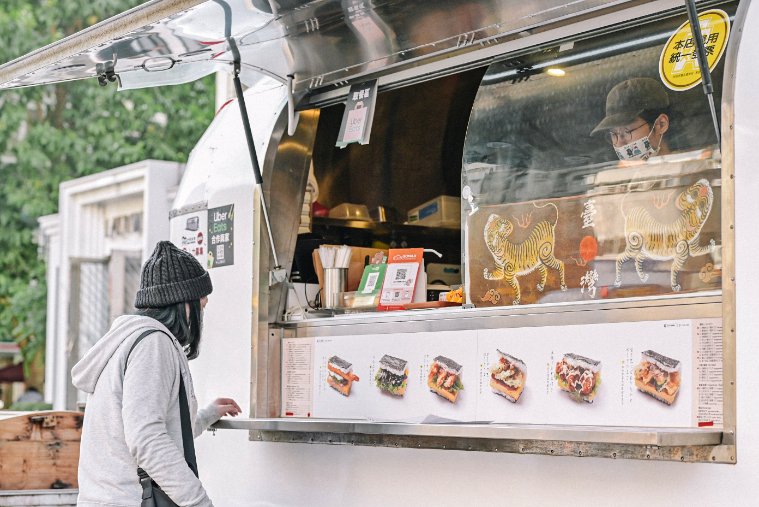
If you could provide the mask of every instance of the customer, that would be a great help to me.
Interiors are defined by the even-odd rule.
[[[605,135],[613,147],[620,160],[646,160],[651,157],[670,153],[669,147],[664,136],[670,128],[669,99],[667,92],[661,84],[652,78],[633,78],[621,82],[614,86],[607,95],[606,104],[606,117],[592,130],[591,135]]]
[[[79,467],[79,506],[137,506],[141,503],[142,491],[136,468],[141,467],[176,504],[183,506],[208,506],[213,505],[200,481],[188,463],[194,462],[192,439],[188,439],[193,455],[186,460],[183,444],[180,411],[180,377],[185,390],[194,437],[225,415],[236,416],[241,410],[233,399],[219,398],[204,409],[198,411],[188,361],[198,356],[201,335],[203,309],[213,288],[209,275],[192,255],[179,249],[168,241],[159,242],[142,269],[141,285],[136,297],[137,315],[124,315],[114,321],[110,330],[92,347],[72,370],[72,379],[75,386],[88,394],[81,444]],[[137,339],[147,330],[154,330],[136,344]]]

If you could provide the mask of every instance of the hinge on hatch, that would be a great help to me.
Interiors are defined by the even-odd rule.
[[[108,62],[100,63],[96,64],[96,71],[98,83],[102,86],[106,86],[110,82],[115,82],[118,80],[118,76],[115,72],[115,65],[114,61],[106,61]]]

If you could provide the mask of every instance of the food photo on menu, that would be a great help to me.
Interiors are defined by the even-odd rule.
[[[443,356],[437,356],[431,364],[427,382],[431,391],[452,403],[456,403],[459,392],[464,389],[461,379],[461,374],[462,366],[451,359]]]
[[[680,361],[660,354],[651,350],[641,352],[641,361],[634,370],[635,385],[638,390],[668,405],[672,405],[676,398],[681,384]]]
[[[525,386],[526,378],[526,366],[524,362],[496,348],[499,357],[498,361],[490,367],[490,379],[489,384],[493,392],[505,398],[513,403],[517,402],[522,394]]]
[[[350,394],[351,388],[353,382],[359,381],[359,377],[353,373],[353,368],[352,364],[335,355],[328,360],[327,369],[329,373],[327,379],[327,383],[334,389],[347,398]]]
[[[562,360],[557,363],[555,369],[555,374],[559,388],[567,392],[574,401],[592,403],[597,394],[601,381],[601,362],[586,357],[571,353],[566,353]]]
[[[385,354],[379,361],[379,368],[375,376],[375,384],[381,391],[394,396],[400,397],[404,396],[407,386],[408,374],[407,361],[396,357]]]

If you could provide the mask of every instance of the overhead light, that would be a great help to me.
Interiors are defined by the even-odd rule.
[[[547,68],[545,72],[549,75],[555,77],[562,77],[566,75],[566,72],[562,69],[554,67],[550,68]]]

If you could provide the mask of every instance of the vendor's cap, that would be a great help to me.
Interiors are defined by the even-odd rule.
[[[624,126],[630,123],[643,112],[647,110],[663,110],[669,106],[669,97],[663,86],[653,78],[633,78],[624,81],[614,86],[607,95],[606,104],[606,116],[592,131],[591,136],[607,130]]]
[[[209,274],[195,258],[189,253],[181,250],[169,241],[161,241],[156,246],[151,256],[143,265],[140,288],[136,295],[135,308],[154,308],[166,306],[177,303],[198,300],[212,292],[212,284]]]

